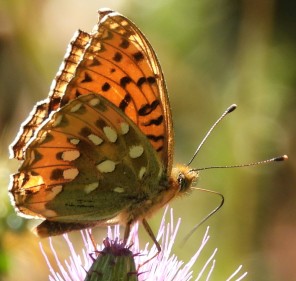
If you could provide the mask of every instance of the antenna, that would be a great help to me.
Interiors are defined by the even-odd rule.
[[[284,161],[288,159],[288,155],[281,155],[283,156],[275,157],[270,159],[244,164],[235,165],[217,166],[212,166],[193,169],[190,169],[189,172],[197,172],[203,170],[221,168],[237,168],[248,167],[258,165],[265,164],[273,162],[277,162]],[[224,202],[224,197],[221,193],[210,190],[199,188],[192,188],[194,189],[211,193],[220,196],[221,200],[218,206],[216,207],[197,224],[193,227],[193,229],[187,234],[183,240],[184,244],[196,230],[196,229],[206,221],[213,215],[223,206]],[[232,104],[232,105],[227,108],[227,109],[218,119],[212,126],[207,133],[195,151],[194,155],[193,156],[187,165],[188,166],[192,163],[196,156],[199,152],[201,148],[213,130],[222,120],[227,115],[232,112],[237,108],[237,104]]]
[[[284,161],[288,159],[288,155],[284,155],[282,156],[276,157],[269,159],[261,161],[245,164],[238,165],[224,166],[213,166],[201,168],[193,169],[192,169],[188,172],[197,171],[219,168],[235,168],[248,167],[257,165],[266,164],[272,162],[277,162]],[[193,187],[191,188],[193,189],[208,192],[217,195],[219,195],[221,198],[220,204],[216,207],[198,223],[193,228],[185,237],[183,240],[183,244],[185,243],[196,230],[199,226],[200,226],[219,210],[223,206],[224,202],[224,197],[221,193],[214,191],[206,189]]]
[[[233,165],[227,166],[229,165],[223,166],[212,166],[200,168],[192,169],[189,171],[198,171],[210,169],[214,169],[233,168],[238,168],[254,166],[258,165],[265,164],[272,162],[276,162],[285,161],[289,158],[288,157],[287,155],[281,155],[283,156],[276,157],[269,159],[261,161],[250,163],[245,164]]]
[[[234,111],[237,107],[237,105],[236,104],[232,104],[232,105],[228,107],[226,111],[224,112],[223,113],[218,119],[212,126],[207,133],[197,148],[192,158],[188,163],[187,166],[189,166],[193,161],[200,150],[204,143],[218,123],[221,123],[219,122],[223,120],[226,115]]]

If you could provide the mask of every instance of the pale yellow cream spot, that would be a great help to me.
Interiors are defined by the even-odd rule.
[[[141,168],[138,175],[139,179],[141,180],[146,172],[146,167],[141,167]]]
[[[134,159],[134,158],[138,158],[139,157],[143,154],[144,150],[143,146],[139,145],[134,145],[136,146],[131,146],[129,149],[129,156]]]
[[[113,191],[119,193],[123,193],[125,191],[124,188],[120,187],[117,187],[113,189]]]
[[[81,108],[82,104],[83,103],[78,103],[76,104],[72,107],[70,111],[73,113],[77,111]]]
[[[77,159],[78,157],[79,159],[80,153],[78,150],[71,150],[63,152],[61,158],[65,161],[73,161]]]
[[[121,122],[120,125],[121,131],[123,135],[127,134],[129,131],[129,124],[125,123],[126,122]]]
[[[94,182],[94,183],[87,184],[84,188],[84,191],[88,194],[93,191],[99,187],[99,183],[98,182]]]
[[[115,130],[112,128],[108,126],[107,126],[103,128],[103,130],[108,140],[113,143],[116,142],[117,138],[117,134]]]
[[[52,124],[52,127],[56,127],[59,126],[62,120],[63,116],[62,114],[58,114],[60,115],[56,115],[54,120]]]
[[[47,132],[46,131],[42,131],[44,132],[39,132],[38,135],[38,141],[41,145],[46,138],[47,134]]]
[[[72,145],[76,145],[81,141],[79,139],[73,138],[74,139],[70,139],[70,143],[74,144]]]
[[[115,163],[113,161],[109,160],[106,160],[96,166],[99,172],[100,171],[101,173],[105,173],[112,172],[115,170]]]
[[[101,138],[94,134],[90,134],[89,136],[88,134],[88,139],[95,145],[100,145],[103,141]]]
[[[100,104],[100,100],[98,98],[94,98],[89,101],[89,105],[94,107],[95,106],[99,104]]]
[[[63,171],[63,175],[64,179],[67,179],[72,180],[76,178],[76,177],[79,173],[78,169],[76,168],[71,168]]]

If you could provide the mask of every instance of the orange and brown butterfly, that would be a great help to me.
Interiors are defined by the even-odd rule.
[[[99,13],[99,20],[91,34],[81,31],[77,32],[71,42],[64,60],[54,81],[47,99],[37,104],[28,118],[22,125],[19,133],[11,147],[13,157],[23,161],[17,173],[12,175],[10,187],[11,197],[17,211],[25,217],[45,219],[35,230],[40,237],[57,235],[74,230],[120,223],[125,226],[124,241],[128,238],[131,225],[137,221],[141,221],[156,245],[160,248],[146,219],[172,199],[189,191],[198,174],[186,166],[172,167],[173,131],[170,106],[166,86],[159,62],[151,45],[134,23],[118,13],[107,9],[101,9]]]

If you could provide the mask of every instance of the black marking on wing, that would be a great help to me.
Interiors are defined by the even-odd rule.
[[[80,95],[81,97],[81,94],[78,89],[76,89],[75,96],[77,99]]]
[[[130,44],[128,40],[124,38],[122,38],[122,41],[119,46],[120,47],[124,49],[127,49],[128,48]]]
[[[102,87],[102,89],[101,87],[102,91],[106,92],[107,91],[111,88],[110,84],[107,82],[105,82]]]
[[[143,76],[144,77],[140,77],[137,82],[137,86],[139,87],[143,87],[141,86],[145,83],[147,83],[151,85],[155,83],[156,82],[156,78],[152,76],[147,77],[147,78]]]
[[[102,119],[98,119],[95,123],[95,124],[97,127],[102,129],[107,126],[107,123]]]
[[[80,130],[79,134],[84,137],[86,137],[90,135],[91,133],[92,135],[92,132],[89,127],[84,127]]]
[[[162,123],[164,118],[163,119],[163,115],[160,115],[158,118],[149,120],[148,122],[144,123],[143,123],[140,125],[146,126],[157,125],[157,126],[161,124]]]
[[[134,53],[133,56],[136,61],[140,61],[144,59],[144,57],[143,53],[139,51],[139,52]]]
[[[150,77],[147,77],[147,82],[150,84],[154,84],[156,82],[156,78],[152,76],[148,76]]]
[[[131,100],[131,95],[128,93],[127,93],[124,98],[124,100],[123,98],[119,105],[119,108],[124,112],[127,107],[129,104]]]
[[[153,141],[156,142],[162,140],[164,140],[164,136],[162,135],[157,136],[152,134],[148,134],[146,135],[148,139]]]
[[[163,150],[163,146],[161,146],[155,150],[157,151],[158,152],[159,152]]]
[[[52,172],[50,176],[50,179],[54,180],[58,180],[62,178],[63,178],[63,170],[61,169],[57,169],[59,168],[52,170]]]
[[[85,71],[85,75],[83,80],[81,80],[81,84],[82,83],[92,82],[93,81],[91,76],[86,72]]]
[[[142,77],[140,78],[139,78],[137,82],[137,86],[140,87],[146,82],[146,77]]]
[[[126,85],[130,83],[131,81],[132,83],[132,79],[128,76],[125,76],[121,78],[120,81],[120,86],[124,88],[126,87]]]
[[[62,158],[63,152],[59,152],[57,153],[56,154],[56,159],[59,160],[64,160]]]
[[[90,67],[97,66],[101,65],[101,63],[95,56],[92,60],[91,65],[90,63]]]
[[[144,116],[148,115],[153,111],[156,109],[159,104],[159,100],[155,100],[150,104],[146,104],[141,107],[138,111],[138,113],[140,116]]]
[[[42,143],[43,145],[53,140],[54,138],[52,134],[51,133],[47,133],[45,139],[43,139]],[[35,156],[37,152],[38,151],[35,151]],[[36,159],[36,156],[35,157]]]
[[[122,59],[122,54],[118,52],[117,51],[112,59],[117,62],[120,62]]]

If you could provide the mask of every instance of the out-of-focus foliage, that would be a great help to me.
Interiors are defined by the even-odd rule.
[[[154,46],[164,71],[170,95],[176,137],[175,161],[188,162],[199,142],[215,119],[233,102],[240,106],[213,133],[194,162],[194,168],[220,164],[235,164],[264,159],[286,153],[290,156],[288,162],[250,168],[227,170],[210,170],[202,172],[198,186],[218,191],[224,194],[226,202],[222,210],[207,222],[212,228],[211,246],[219,248],[219,265],[215,271],[215,280],[221,280],[218,276],[226,276],[241,263],[249,273],[248,280],[291,281],[296,279],[295,261],[296,245],[296,192],[295,188],[296,98],[296,4],[289,0],[262,1],[250,0],[233,1],[229,0],[189,0],[185,1],[169,0],[152,1],[144,0],[83,1],[73,0],[0,0],[0,181],[1,185],[0,224],[0,280],[46,280],[48,271],[38,245],[39,240],[28,231],[28,223],[17,217],[9,203],[7,189],[10,173],[16,172],[18,162],[8,159],[8,146],[15,136],[21,123],[27,116],[34,104],[47,96],[50,84],[62,60],[67,44],[77,28],[90,31],[95,23],[97,9],[107,6],[127,16],[138,25]],[[175,215],[183,218],[183,236],[212,209],[216,206],[219,199],[209,194],[195,191],[190,196],[174,202]],[[176,247],[175,251],[181,258],[188,259],[194,252],[195,239],[205,232],[199,229],[183,247]],[[158,224],[158,217],[149,220],[155,228]],[[148,239],[145,233],[141,233],[143,240]],[[59,238],[54,238],[57,243],[63,243]],[[72,234],[73,239],[79,236]]]

